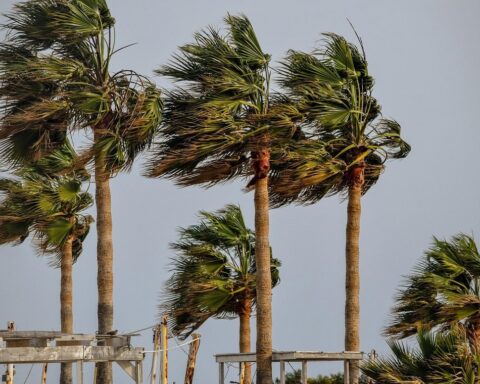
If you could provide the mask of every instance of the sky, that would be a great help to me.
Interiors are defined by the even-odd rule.
[[[113,63],[114,69],[133,69],[151,77],[162,87],[171,87],[169,81],[153,76],[153,70],[166,63],[179,46],[192,40],[193,33],[209,25],[220,26],[226,13],[247,15],[253,23],[264,51],[272,54],[273,66],[291,49],[310,51],[321,43],[321,32],[336,32],[354,41],[349,19],[363,39],[371,73],[376,80],[374,94],[382,106],[384,116],[398,120],[402,127],[402,135],[413,147],[407,159],[389,162],[379,181],[362,200],[361,257],[361,350],[384,352],[388,349],[380,332],[387,322],[395,291],[435,236],[445,239],[462,231],[480,238],[480,173],[478,169],[480,82],[480,23],[480,2],[469,0],[315,0],[222,0],[109,0],[116,22],[117,47],[137,43],[118,54]],[[253,195],[242,192],[243,183],[239,181],[206,190],[198,188],[178,189],[171,181],[142,178],[141,169],[145,159],[140,158],[131,173],[118,175],[112,182],[115,289],[115,329],[126,332],[148,327],[156,322],[160,291],[169,274],[170,242],[175,241],[178,227],[195,224],[198,210],[217,210],[230,203],[240,204],[249,224],[253,228]],[[331,197],[315,205],[306,207],[290,206],[271,211],[271,243],[275,257],[282,261],[280,285],[273,291],[273,345],[276,350],[342,351],[343,347],[344,263],[346,204],[340,197]],[[27,240],[22,246],[0,248],[0,329],[13,319],[19,330],[59,330],[59,271],[49,267],[47,258],[36,256]],[[96,231],[91,231],[84,251],[74,268],[74,312],[76,333],[93,333],[96,329]],[[209,320],[199,331],[202,337],[195,379],[197,383],[215,383],[217,375],[214,354],[238,351],[238,320]],[[182,382],[187,358],[179,348],[170,353],[170,382]],[[308,369],[311,374],[337,372],[340,364],[314,364]],[[146,330],[133,344],[152,350],[152,333]],[[130,383],[128,377],[116,369],[115,384]],[[0,13],[9,12],[14,1],[0,0]],[[25,380],[29,367],[18,369],[17,382]],[[40,380],[40,367],[34,367],[29,381]],[[146,378],[151,361],[149,355],[145,361]],[[236,379],[233,367],[227,381]],[[52,373],[48,383],[59,381]]]

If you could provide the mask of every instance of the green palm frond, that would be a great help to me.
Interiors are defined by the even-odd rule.
[[[2,27],[8,37],[0,46],[0,105],[4,112],[0,118],[0,157],[4,163],[14,168],[39,159],[63,146],[68,131],[88,128],[95,131],[95,139],[90,148],[79,156],[84,164],[99,156],[105,159],[105,173],[112,175],[120,171],[130,169],[134,159],[141,151],[150,146],[162,116],[162,105],[159,91],[150,80],[132,71],[109,72],[109,66],[115,52],[114,39],[114,20],[104,0],[30,0],[16,5],[11,13],[7,15],[8,22]]]
[[[392,320],[385,332],[389,335],[397,337],[405,337],[416,333],[419,323],[432,328],[437,327],[448,328],[462,324],[466,327],[473,326],[478,327],[478,319],[480,315],[480,256],[473,237],[460,233],[449,241],[435,239],[430,249],[426,251],[424,257],[414,270],[413,274],[407,278],[403,287],[399,292],[396,299],[396,304],[392,312]]]
[[[294,132],[292,120],[286,107],[280,112],[275,95],[269,92],[270,76],[269,62],[271,56],[263,52],[250,21],[244,16],[229,15],[224,19],[228,31],[224,34],[211,27],[194,35],[194,42],[183,46],[168,64],[161,67],[156,73],[170,77],[178,86],[166,94],[164,118],[160,139],[147,164],[146,172],[149,177],[165,176],[173,179],[181,186],[200,184],[207,187],[239,177],[247,177],[253,173],[250,162],[251,152],[267,145],[273,152],[279,150],[278,141],[288,139]]]
[[[74,261],[81,254],[82,244],[88,233],[89,227],[93,220],[90,216],[82,213],[93,205],[93,198],[89,193],[82,190],[81,186],[89,174],[83,169],[71,169],[77,157],[68,140],[63,147],[29,166],[16,171],[13,178],[0,179],[0,245],[9,243],[15,245],[22,242],[30,235],[34,241],[37,251],[41,254],[51,255],[51,265],[59,266],[65,241],[71,235],[74,240]]]
[[[380,107],[376,99],[372,95],[374,81],[368,71],[368,65],[364,52],[338,35],[330,33],[325,35],[324,46],[311,53],[290,51],[281,66],[279,82],[298,111],[294,124],[302,134],[294,136],[287,151],[280,160],[272,161],[273,175],[270,185],[271,200],[274,207],[294,202],[300,204],[313,204],[327,195],[347,192],[349,184],[348,176],[351,169],[361,163],[365,165],[365,181],[362,188],[364,193],[377,181],[384,168],[386,160],[406,157],[411,147],[400,137],[400,125],[395,121],[381,118]]]
[[[430,332],[420,329],[416,339],[416,347],[410,347],[398,341],[390,340],[389,345],[393,356],[370,361],[364,364],[362,370],[366,376],[381,384],[389,384],[409,382],[423,384],[449,383],[453,384],[474,383],[478,381],[478,356],[471,354],[467,347],[467,339],[465,333],[460,328],[447,332]]]
[[[171,264],[171,277],[167,282],[163,292],[160,313],[169,315],[172,331],[177,335],[185,338],[210,318],[229,318],[238,316],[247,301],[255,303],[255,233],[247,228],[240,208],[235,205],[229,205],[214,213],[200,211],[200,223],[179,230],[179,240],[170,246],[177,253]],[[279,283],[278,270],[280,264],[278,260],[272,258],[272,281],[274,286]]]

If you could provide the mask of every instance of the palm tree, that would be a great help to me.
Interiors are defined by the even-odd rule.
[[[430,329],[436,328],[447,329],[460,326],[466,330],[471,349],[476,353],[480,354],[480,255],[474,240],[471,236],[460,234],[447,241],[434,238],[433,244],[415,269],[413,274],[407,278],[403,288],[398,295],[392,313],[392,320],[385,333],[396,338],[403,338],[416,334],[420,325],[425,328]]]
[[[480,361],[480,356],[469,351],[466,335],[461,329],[451,330],[447,332],[436,332],[419,329],[416,339],[417,347],[412,347],[394,340],[388,342],[393,355],[392,357],[369,361],[362,366],[362,371],[377,384],[417,383],[440,384],[446,383],[455,384],[473,384],[479,382],[478,369]]]
[[[255,206],[257,314],[257,384],[272,384],[271,356],[272,352],[271,274],[269,236],[268,179],[271,158],[275,158],[279,142],[290,135],[290,121],[283,110],[269,91],[270,77],[269,56],[263,52],[250,22],[245,16],[229,16],[225,20],[229,32],[224,36],[212,27],[194,35],[195,42],[182,46],[169,65],[163,66],[157,73],[170,77],[181,86],[168,93],[165,102],[164,124],[161,130],[161,139],[148,164],[147,173],[150,177],[164,176],[175,180],[180,186],[201,185],[208,187],[239,177],[251,177],[247,187],[255,187]]]
[[[275,162],[270,185],[271,204],[276,207],[291,203],[307,205],[312,204],[329,195],[343,194],[348,196],[348,216],[346,230],[346,293],[345,316],[345,350],[360,351],[359,322],[359,245],[361,206],[361,196],[376,182],[384,168],[385,161],[392,158],[404,158],[411,148],[400,138],[400,125],[392,120],[380,118],[380,108],[376,100],[372,97],[373,79],[368,72],[368,65],[364,51],[334,33],[325,34],[325,46],[311,53],[291,51],[282,65],[280,82],[298,111],[298,115],[292,117],[296,122],[296,130],[290,147],[284,154],[282,162]],[[352,364],[350,376],[354,383],[358,382],[359,371],[357,365]]]
[[[0,244],[9,243],[15,245],[22,243],[30,234],[33,238],[37,249],[40,254],[51,255],[50,265],[60,268],[61,274],[60,300],[61,316],[61,332],[69,334],[73,333],[72,267],[82,252],[83,243],[88,233],[90,224],[93,220],[91,216],[82,213],[94,203],[90,193],[81,190],[81,186],[87,175],[84,170],[80,171],[66,171],[65,166],[73,163],[75,154],[67,141],[65,146],[31,166],[15,171],[15,178],[6,178],[0,179],[0,193],[2,197],[0,204]],[[72,371],[71,364],[62,364],[61,370],[60,383],[65,384],[72,383]],[[57,172],[67,172],[61,175]]]
[[[177,256],[172,259],[171,278],[167,281],[164,293],[164,300],[160,307],[161,312],[168,315],[172,331],[176,336],[187,337],[210,318],[240,318],[239,347],[241,353],[250,352],[250,318],[255,305],[256,291],[255,233],[246,227],[240,207],[233,205],[229,205],[214,213],[200,211],[200,223],[179,230],[180,236],[179,240],[171,245]],[[279,260],[271,259],[271,274],[273,287],[279,282]],[[247,364],[242,384],[251,382],[251,370]]]
[[[115,53],[114,20],[105,0],[28,0],[15,6],[12,13],[6,16],[9,22],[3,28],[7,38],[0,46],[0,91],[2,108],[4,112],[0,118],[0,154],[5,162],[15,167],[32,157],[37,159],[62,144],[68,131],[81,130],[86,132],[91,144],[81,155],[83,163],[93,162],[95,171],[95,198],[97,210],[98,314],[98,333],[105,334],[113,329],[113,258],[110,178],[122,170],[129,170],[136,156],[149,145],[161,118],[161,105],[158,89],[148,79],[130,70],[110,71],[110,64]],[[111,383],[111,370],[109,364],[100,364],[97,378],[100,383]]]

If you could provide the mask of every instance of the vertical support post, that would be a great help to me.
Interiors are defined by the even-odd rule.
[[[224,384],[225,382],[224,365],[223,361],[222,363],[221,361],[219,364],[219,384]]]
[[[286,384],[285,367],[285,362],[286,361],[282,360],[280,362],[280,384]]]
[[[135,365],[135,372],[136,384],[143,384],[143,365],[141,361],[137,361]]]
[[[47,382],[47,377],[48,363],[44,363],[42,371],[42,378],[41,382],[42,384],[46,384]]]
[[[161,326],[162,352],[161,357],[162,355],[161,364],[161,384],[168,384],[168,335],[167,316],[162,316]]]
[[[7,365],[6,376],[6,384],[13,384],[14,370],[14,366],[13,364],[9,364]],[[13,321],[8,321],[7,324],[7,330],[11,332],[15,331],[15,322]]]
[[[77,384],[83,384],[83,361],[77,361],[76,368]]]
[[[308,373],[307,372],[307,361],[305,360],[302,361],[302,365],[301,378],[302,384],[307,384]]]
[[[152,364],[150,376],[151,376],[151,384],[155,384],[156,383],[157,373],[157,368],[158,352],[160,341],[160,326],[156,325],[153,330],[153,339],[154,351],[152,357]]]
[[[193,379],[196,362],[196,359],[200,343],[200,334],[195,333],[191,335],[193,340],[190,345],[186,370],[184,384],[191,384],[193,383]]]
[[[242,362],[239,362],[239,383],[242,384],[246,384],[245,381],[245,369],[246,363]],[[250,384],[249,382],[248,384]]]
[[[349,365],[349,360],[345,360],[344,363],[344,384],[349,384],[350,382],[349,371],[350,373],[349,369],[350,363]]]

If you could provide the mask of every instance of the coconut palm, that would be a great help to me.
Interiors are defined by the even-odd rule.
[[[0,179],[0,244],[8,244],[18,245],[31,235],[39,253],[49,255],[51,265],[60,268],[61,276],[60,299],[61,331],[69,334],[73,333],[72,267],[82,252],[83,243],[88,233],[90,224],[94,219],[83,212],[94,203],[89,192],[82,191],[81,186],[87,175],[84,170],[78,171],[65,171],[66,166],[74,162],[74,151],[67,141],[65,146],[31,166],[16,171],[14,177]],[[72,373],[71,364],[62,364],[60,382],[64,384],[72,383]],[[57,172],[67,172],[62,174]]]
[[[113,259],[110,178],[122,170],[129,170],[137,154],[149,145],[161,117],[161,104],[158,91],[152,82],[131,70],[111,71],[110,66],[116,52],[114,33],[114,20],[105,0],[30,0],[17,4],[11,13],[6,15],[8,22],[3,28],[7,38],[0,46],[0,94],[3,113],[0,119],[0,154],[5,162],[11,166],[17,166],[26,160],[37,159],[62,144],[68,131],[83,130],[90,140],[90,145],[81,155],[83,163],[93,162],[95,170],[95,199],[97,208],[98,312],[98,333],[105,334],[113,329]],[[102,364],[97,375],[99,383],[111,383],[111,371],[106,364]]]
[[[280,142],[291,134],[287,108],[276,101],[269,91],[270,76],[269,61],[271,57],[263,52],[250,22],[245,16],[229,16],[224,19],[228,30],[226,36],[211,27],[202,32],[195,34],[193,43],[184,45],[169,64],[156,71],[173,79],[180,85],[168,94],[165,101],[164,125],[161,129],[162,138],[148,164],[147,173],[150,177],[164,176],[174,179],[180,186],[202,185],[207,187],[239,177],[251,177],[248,188],[255,187],[255,204],[257,316],[257,383],[266,384],[272,383],[271,360],[272,349],[271,288],[271,274],[269,236],[268,183],[270,160],[276,157]]]
[[[256,290],[255,233],[246,227],[240,207],[235,205],[228,205],[223,209],[213,213],[200,211],[200,223],[179,230],[179,240],[171,245],[177,256],[172,259],[171,276],[165,287],[163,301],[160,307],[161,312],[168,315],[172,331],[176,336],[187,337],[210,318],[240,318],[239,345],[240,352],[250,352],[250,317],[255,306]],[[280,264],[278,260],[272,258],[271,265],[272,286],[279,282],[278,268]],[[246,366],[243,384],[251,382],[250,366]]]
[[[361,197],[377,180],[387,160],[405,157],[411,148],[400,138],[400,126],[396,121],[380,118],[380,107],[372,94],[373,80],[368,71],[368,64],[364,52],[337,34],[325,34],[325,46],[310,53],[291,51],[282,65],[280,82],[298,111],[298,115],[294,117],[297,128],[291,146],[284,154],[283,161],[274,163],[270,186],[271,204],[276,207],[291,203],[307,205],[315,203],[327,196],[341,194],[348,196],[348,216],[346,230],[346,293],[345,316],[345,350],[360,351],[359,322],[359,248]],[[350,377],[354,383],[358,382],[358,365],[352,364]]]
[[[451,330],[447,332],[436,332],[420,329],[417,334],[415,348],[394,340],[388,341],[393,356],[370,361],[362,366],[362,371],[377,384],[411,383],[424,384],[448,383],[453,384],[473,384],[479,382],[478,369],[480,361],[480,356],[469,351],[466,335],[461,329]]]
[[[397,296],[395,305],[392,312],[392,320],[386,331],[386,335],[402,338],[417,334],[419,325],[429,329],[435,328],[448,329],[459,326],[465,328],[471,349],[476,353],[480,354],[480,255],[474,240],[471,236],[460,234],[448,241],[434,238],[433,244],[425,253],[424,257],[415,269],[412,275],[408,277],[404,286]]]

